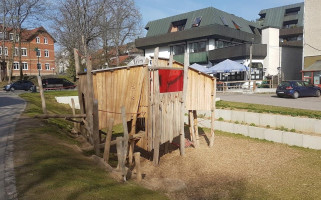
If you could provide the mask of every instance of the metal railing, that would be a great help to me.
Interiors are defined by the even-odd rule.
[[[273,88],[272,81],[273,80],[253,80],[251,81],[228,81],[224,82],[218,81],[217,84],[217,91],[227,92],[228,91],[247,90],[254,91],[257,87],[262,88]],[[262,82],[258,84],[257,83],[257,82]]]

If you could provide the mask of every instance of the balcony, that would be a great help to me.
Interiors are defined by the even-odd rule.
[[[190,53],[189,55],[189,59],[191,64],[196,63],[208,63],[208,52],[201,52],[197,53]],[[180,54],[182,55],[175,55],[174,54],[173,59],[179,62],[184,63],[184,54]]]
[[[250,56],[250,44],[242,44],[240,45],[217,49],[209,51],[208,58],[211,61],[218,62],[222,61],[226,59],[248,59]],[[253,59],[263,59],[266,57],[267,53],[267,45],[265,44],[253,44]]]

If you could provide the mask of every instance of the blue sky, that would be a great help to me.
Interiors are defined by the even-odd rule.
[[[143,25],[144,27],[147,23],[149,21],[158,19],[183,13],[195,10],[212,6],[216,8],[243,18],[249,20],[254,20],[258,18],[259,11],[263,9],[270,8],[292,4],[296,3],[303,2],[303,0],[135,0],[136,4],[140,10],[143,18]]]

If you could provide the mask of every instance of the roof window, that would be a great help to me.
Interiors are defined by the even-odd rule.
[[[178,21],[172,22],[169,32],[174,32],[183,31],[185,28],[185,24],[186,26],[187,19],[182,19],[184,20],[180,20]]]
[[[234,25],[237,30],[240,30],[241,26],[237,23],[238,22],[232,21]]]
[[[297,15],[300,10],[300,7],[296,7],[294,8],[286,9],[285,12],[285,16],[292,15]]]
[[[202,17],[199,17],[195,18],[193,23],[192,26],[193,27],[199,27],[202,19]]]
[[[220,17],[220,18],[222,22],[225,26],[228,26],[228,24],[225,18],[221,16]]]
[[[298,21],[299,20],[290,20],[292,21],[287,21],[283,22],[283,28],[293,28],[297,27]]]

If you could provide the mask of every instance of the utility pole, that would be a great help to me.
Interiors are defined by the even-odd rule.
[[[249,71],[249,89],[251,89],[251,76],[252,62],[253,47],[253,44],[254,38],[252,38],[250,48],[250,56]]]

